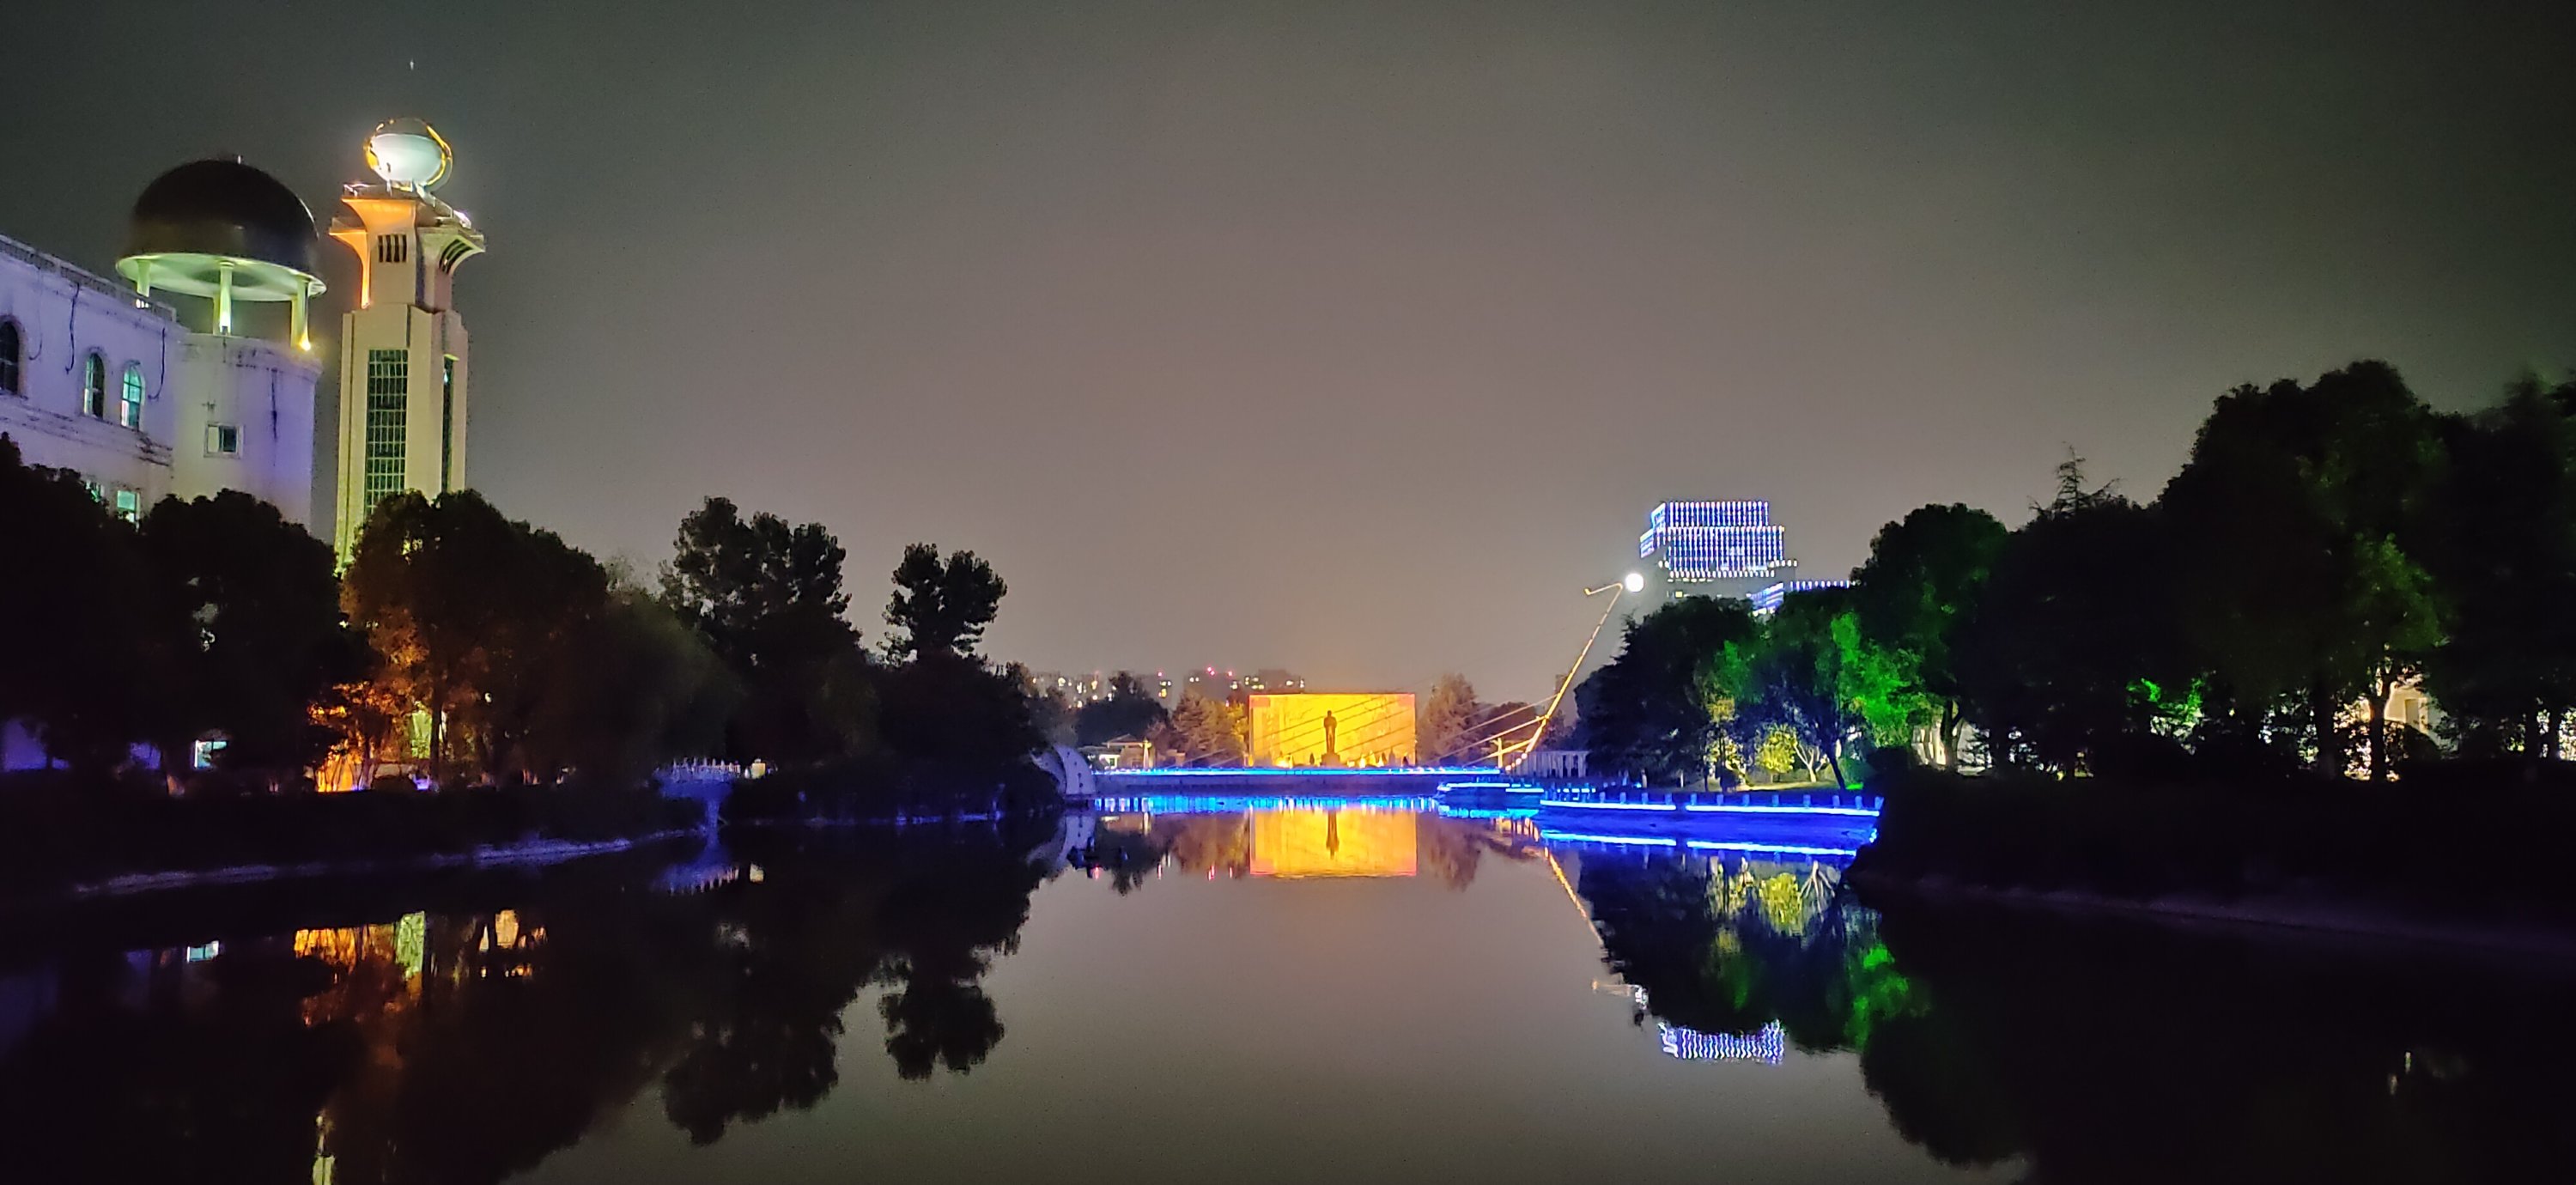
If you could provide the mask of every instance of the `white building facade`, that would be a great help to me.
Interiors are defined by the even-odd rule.
[[[267,339],[193,330],[175,306],[7,238],[0,238],[0,431],[13,439],[26,463],[75,471],[122,517],[137,519],[164,495],[191,498],[239,488],[274,504],[291,520],[310,525],[315,399],[320,369],[309,353]]]

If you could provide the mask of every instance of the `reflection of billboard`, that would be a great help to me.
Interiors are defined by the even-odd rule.
[[[1252,812],[1250,870],[1254,876],[1292,877],[1409,877],[1415,875],[1417,863],[1416,815],[1408,810],[1288,807]]]
[[[1324,766],[1354,767],[1405,765],[1416,761],[1414,697],[1410,693],[1350,694],[1303,693],[1249,695],[1249,765],[1273,767]]]

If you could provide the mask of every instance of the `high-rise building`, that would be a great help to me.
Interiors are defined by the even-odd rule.
[[[1639,558],[1655,560],[1669,582],[1681,584],[1729,581],[1772,580],[1780,570],[1796,564],[1786,553],[1784,528],[1771,522],[1769,502],[1759,500],[1730,501],[1674,501],[1656,505],[1647,515],[1647,528],[1639,540]]]
[[[1772,522],[1769,502],[1761,500],[1671,501],[1652,507],[1638,545],[1639,558],[1653,561],[1665,595],[1676,598],[1690,595],[1750,597],[1766,585],[1785,579],[1798,563],[1787,555],[1784,527]]]
[[[361,273],[355,305],[342,321],[336,544],[345,559],[368,515],[383,498],[410,489],[434,495],[466,486],[469,355],[465,327],[453,307],[453,275],[460,263],[486,249],[483,233],[432,192],[452,170],[452,151],[436,131],[416,119],[381,124],[366,143],[366,160],[379,182],[348,185],[341,200],[350,213],[334,220],[329,234],[356,253]]]
[[[1785,602],[1787,596],[1799,593],[1850,587],[1852,581],[1845,579],[1813,579],[1775,582],[1750,594],[1751,609],[1758,617],[1777,612]]]

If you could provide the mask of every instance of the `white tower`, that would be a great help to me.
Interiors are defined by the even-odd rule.
[[[466,486],[468,367],[467,333],[451,302],[455,267],[485,248],[484,236],[463,216],[431,193],[450,171],[453,153],[440,135],[422,121],[400,118],[378,126],[366,145],[366,160],[380,182],[349,184],[342,200],[352,213],[335,219],[329,234],[355,252],[361,267],[357,305],[342,321],[336,547],[345,562],[370,512],[386,496],[412,489],[435,495]]]

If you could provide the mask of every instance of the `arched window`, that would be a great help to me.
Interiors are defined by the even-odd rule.
[[[102,355],[92,351],[84,360],[82,387],[82,413],[97,418],[106,418],[107,368]]]
[[[0,318],[0,392],[22,395],[22,338],[18,324],[13,320]]]
[[[140,363],[129,363],[123,371],[119,412],[119,424],[129,428],[140,428],[145,398],[145,385]]]

